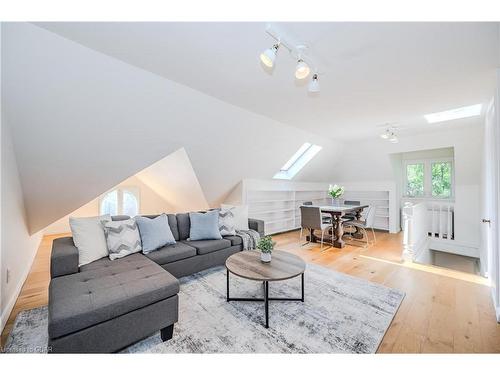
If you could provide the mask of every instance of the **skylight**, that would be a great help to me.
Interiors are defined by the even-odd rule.
[[[481,114],[482,104],[477,104],[475,105],[467,106],[450,110],[424,115],[425,119],[430,123],[435,123],[476,116]]]
[[[287,179],[289,180],[293,178],[308,162],[314,158],[314,157],[322,148],[321,146],[315,145],[308,143],[304,143],[299,149],[283,166],[278,173],[274,175],[273,179]]]

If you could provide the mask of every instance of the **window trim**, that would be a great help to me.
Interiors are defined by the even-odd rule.
[[[421,199],[446,200],[450,201],[455,199],[455,176],[454,157],[442,157],[440,158],[419,159],[403,160],[403,196],[404,198]],[[440,197],[432,195],[432,164],[442,162],[451,162],[451,193],[449,197]],[[421,196],[413,196],[407,194],[408,189],[407,170],[407,165],[422,164],[424,165],[424,194]]]
[[[111,189],[102,194],[99,198],[99,215],[103,215],[102,210],[102,204],[104,199],[108,194],[114,192],[112,191],[117,191],[117,215],[123,215],[123,195],[125,191],[129,192],[133,194],[137,200],[138,206],[138,215],[141,211],[141,199],[140,188],[137,186],[120,186]]]

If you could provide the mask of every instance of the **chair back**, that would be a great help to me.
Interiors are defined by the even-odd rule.
[[[313,204],[313,202],[311,201],[310,201],[303,202],[303,205],[307,205],[312,206]]]
[[[355,201],[345,200],[343,204],[346,205],[358,206],[362,203],[359,201]]]
[[[367,211],[365,217],[365,227],[369,228],[373,228],[375,220],[376,207],[370,205],[367,209]]]
[[[301,216],[301,227],[311,229],[317,229],[321,230],[322,226],[322,221],[321,210],[319,206],[307,206],[302,205],[304,206],[300,206]]]

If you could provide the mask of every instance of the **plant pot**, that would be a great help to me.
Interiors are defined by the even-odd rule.
[[[265,253],[261,252],[261,261],[266,263],[271,262],[271,253]]]

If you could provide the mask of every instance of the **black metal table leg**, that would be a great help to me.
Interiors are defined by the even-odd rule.
[[[268,283],[269,282],[265,281],[265,303],[265,328],[269,328],[269,305],[268,300],[269,302],[268,295]]]
[[[301,278],[301,291],[302,293],[301,302],[304,302],[304,273],[302,273]]]
[[[227,280],[226,287],[226,291],[227,303],[230,300],[229,295],[229,271],[230,270],[226,269]]]
[[[277,297],[269,297],[269,281],[263,281],[263,298],[250,298],[230,297],[229,290],[229,270],[227,270],[226,277],[226,297],[227,301],[239,301],[260,302],[264,302],[265,308],[265,328],[269,328],[269,301],[299,301],[304,302],[305,291],[304,290],[304,272],[301,276],[301,298]]]

